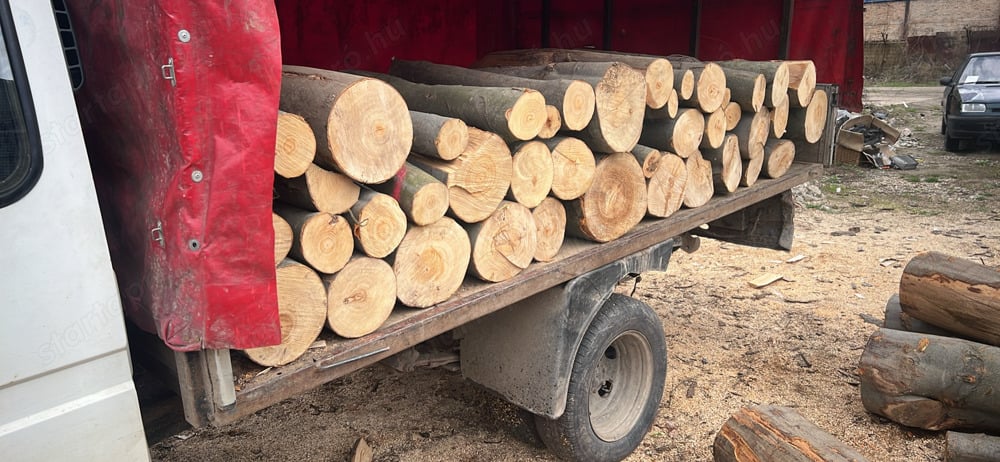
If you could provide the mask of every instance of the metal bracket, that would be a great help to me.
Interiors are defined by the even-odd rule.
[[[162,222],[158,220],[156,226],[151,231],[152,240],[160,245],[160,247],[165,247],[165,242],[164,238]]]
[[[174,59],[170,57],[167,62],[167,64],[161,66],[161,74],[163,78],[170,81],[173,88],[177,86],[176,76],[175,72]]]

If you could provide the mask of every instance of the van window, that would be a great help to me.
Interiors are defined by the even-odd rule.
[[[0,208],[15,202],[28,193],[37,181],[41,171],[42,163],[40,139],[32,102],[8,0],[0,0]]]

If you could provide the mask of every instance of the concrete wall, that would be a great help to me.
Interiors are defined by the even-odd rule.
[[[903,1],[864,4],[865,41],[896,41],[919,36],[931,36],[941,33],[963,33],[967,29],[1000,29],[1000,0],[910,0],[909,21],[906,22],[906,37],[904,37],[904,15],[907,2]]]

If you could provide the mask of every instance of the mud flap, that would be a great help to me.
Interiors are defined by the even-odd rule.
[[[709,223],[707,229],[696,228],[691,232],[697,235],[742,245],[781,250],[790,250],[793,242],[794,232],[794,214],[795,204],[790,190],[782,193]]]

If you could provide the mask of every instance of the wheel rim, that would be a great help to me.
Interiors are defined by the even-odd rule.
[[[596,435],[603,441],[614,442],[628,435],[641,417],[652,386],[653,378],[653,361],[651,349],[645,337],[636,331],[626,331],[614,339],[596,362],[590,382],[589,406],[591,425]]]

